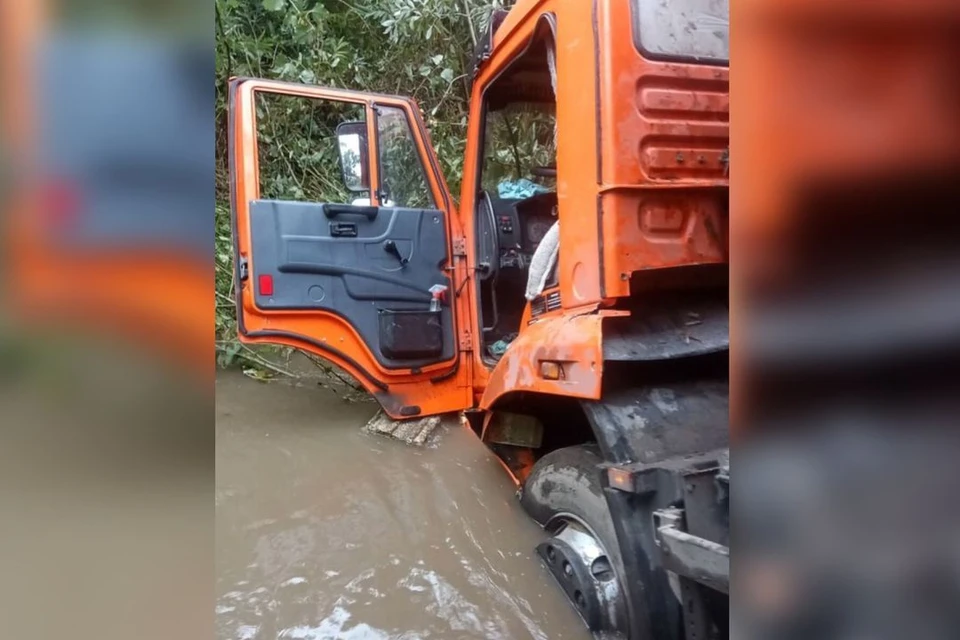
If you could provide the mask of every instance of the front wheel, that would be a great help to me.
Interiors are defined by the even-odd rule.
[[[521,504],[528,514],[552,536],[537,547],[537,551],[591,631],[628,635],[625,595],[622,586],[623,567],[613,523],[600,483],[599,464],[602,458],[596,445],[578,445],[553,451],[538,461],[522,486]]]

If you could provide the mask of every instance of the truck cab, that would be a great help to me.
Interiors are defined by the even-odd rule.
[[[229,89],[230,158],[238,330],[243,342],[282,344],[307,351],[338,364],[376,397],[387,415],[402,420],[462,410],[477,433],[501,458],[522,488],[522,504],[552,536],[538,551],[592,631],[634,638],[725,637],[725,480],[730,475],[727,461],[728,240],[728,9],[726,0],[629,0],[519,0],[510,11],[495,11],[474,55],[461,192],[456,202],[442,176],[419,105],[403,97],[250,78],[232,78]],[[269,128],[269,113],[278,109],[298,116],[318,173],[292,184],[283,171],[282,144]],[[664,561],[663,548],[691,552],[710,566],[684,566]],[[563,477],[583,479],[566,506],[555,489]],[[700,512],[685,513],[685,488],[699,485]]]

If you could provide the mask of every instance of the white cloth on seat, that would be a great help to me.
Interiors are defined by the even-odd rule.
[[[525,296],[530,302],[542,293],[548,280],[556,267],[559,253],[559,221],[556,221],[549,229],[537,247],[531,259]],[[547,45],[547,57],[553,91],[556,98],[557,82],[556,54],[554,41],[549,41]],[[558,129],[554,123],[554,145],[557,146],[557,135]]]
[[[532,257],[528,273],[528,279],[525,296],[530,302],[542,293],[548,280],[556,265],[559,252],[559,221],[556,221],[549,229],[537,247]]]

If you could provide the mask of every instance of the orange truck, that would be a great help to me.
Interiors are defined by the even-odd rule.
[[[283,344],[323,357],[353,375],[396,421],[457,412],[500,457],[520,486],[521,505],[550,535],[536,551],[592,631],[609,638],[727,638],[729,577],[728,256],[729,63],[727,0],[519,0],[510,11],[495,11],[475,54],[460,198],[456,204],[439,169],[420,108],[408,98],[250,78],[232,78],[229,87],[230,170],[239,336],[243,342]],[[304,102],[345,116],[322,141],[336,146],[345,196],[333,201],[278,196],[261,174],[270,161],[261,125],[270,101]]]
[[[55,335],[84,341],[92,337],[134,353],[146,349],[157,362],[183,367],[211,382],[213,375],[212,308],[210,304],[210,249],[215,239],[209,213],[212,151],[204,142],[212,131],[204,91],[212,69],[205,47],[195,42],[172,43],[158,38],[119,38],[61,23],[52,2],[6,3],[0,8],[0,73],[8,86],[18,86],[0,98],[0,138],[7,161],[4,166],[7,189],[0,196],[0,237],[4,299],[18,330],[44,341]]]

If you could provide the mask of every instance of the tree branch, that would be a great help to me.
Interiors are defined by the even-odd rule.
[[[475,26],[474,26],[470,10],[469,0],[462,0],[465,14],[474,50],[478,47],[478,38]]]

